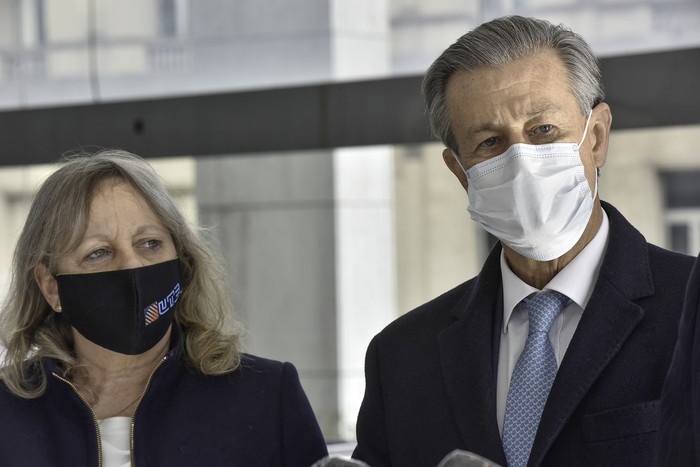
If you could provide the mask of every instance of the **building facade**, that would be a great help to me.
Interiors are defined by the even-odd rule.
[[[468,217],[466,194],[442,162],[440,143],[392,146],[352,147],[269,153],[193,154],[186,158],[157,159],[153,162],[191,219],[212,226],[231,273],[231,292],[237,313],[248,329],[247,348],[254,353],[295,363],[328,441],[353,439],[355,418],[364,390],[363,357],[370,338],[392,319],[478,273],[492,242]],[[196,0],[0,0],[0,111],[245,90],[421,74],[438,54],[464,32],[489,18],[514,13],[532,15],[567,24],[588,39],[597,54],[608,56],[700,46],[700,8],[694,0],[653,1],[603,0],[580,2],[565,0],[438,1],[398,0]],[[700,125],[613,130],[608,160],[600,179],[600,198],[613,202],[652,243],[697,255],[700,246]],[[0,169],[0,286],[7,287],[11,252],[34,189],[51,168],[34,166]],[[266,127],[270,139],[286,128]],[[100,145],[101,141],[76,141],[76,145]],[[689,98],[699,99],[697,89],[688,89]]]

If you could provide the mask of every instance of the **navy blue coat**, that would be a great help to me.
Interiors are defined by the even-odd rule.
[[[679,330],[679,337],[662,395],[658,462],[659,466],[683,466],[700,465],[700,322],[698,318],[700,314],[700,256],[696,263],[688,283],[683,313]]]
[[[306,467],[328,454],[324,440],[293,365],[245,355],[238,370],[223,376],[205,376],[187,370],[181,363],[181,345],[171,350],[166,361],[157,370],[134,418],[134,466],[273,466]],[[0,465],[13,467],[98,466],[100,453],[95,422],[90,410],[69,385],[52,374],[60,374],[52,362],[44,362],[49,384],[44,395],[36,399],[27,400],[16,397],[0,384]]]
[[[609,243],[592,295],[561,364],[548,399],[531,452],[529,466],[642,466],[652,464],[658,420],[658,402],[675,344],[684,288],[694,259],[652,246],[612,206],[603,204],[610,221]],[[502,290],[499,257],[502,249],[496,246],[478,276],[397,319],[372,340],[366,356],[366,389],[357,424],[358,445],[353,455],[373,466],[434,466],[454,448],[471,451],[507,466],[496,418],[496,383],[502,312]]]

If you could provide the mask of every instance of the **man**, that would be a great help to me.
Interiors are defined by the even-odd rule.
[[[658,401],[675,342],[683,292],[692,263],[691,258],[651,246],[611,205],[599,202],[597,176],[606,159],[612,112],[604,100],[598,63],[583,38],[564,28],[536,19],[508,17],[491,21],[464,35],[435,61],[424,78],[423,89],[433,129],[446,146],[442,158],[468,193],[470,216],[500,240],[476,277],[399,318],[371,341],[366,357],[366,390],[357,425],[358,444],[354,456],[373,466],[434,466],[453,449],[469,450],[504,466],[645,465],[652,462],[658,417]]]
[[[681,466],[700,465],[700,322],[698,318],[700,314],[700,256],[691,274],[686,293],[683,313],[679,330],[679,336],[669,372],[662,392],[659,437],[658,466]]]

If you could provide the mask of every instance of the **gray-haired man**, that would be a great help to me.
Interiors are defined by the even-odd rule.
[[[675,342],[684,289],[693,259],[652,246],[612,206],[599,200],[597,176],[606,159],[612,116],[604,97],[598,63],[583,38],[565,28],[532,18],[506,17],[486,23],[461,37],[435,61],[425,76],[423,90],[434,133],[445,143],[444,161],[468,193],[470,217],[499,239],[478,276],[401,317],[376,336],[366,352],[366,391],[357,426],[358,446],[354,455],[373,466],[432,466],[453,449],[464,449],[511,467],[529,465],[646,465],[652,463],[660,393]]]

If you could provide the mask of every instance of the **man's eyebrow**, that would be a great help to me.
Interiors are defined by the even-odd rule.
[[[536,117],[548,112],[557,113],[561,110],[559,107],[550,103],[546,103],[548,104],[544,104],[537,106],[533,107],[531,111],[527,113],[527,117],[530,118]]]
[[[540,116],[543,114],[548,113],[556,114],[560,113],[561,109],[560,107],[550,103],[546,103],[532,108],[525,116],[529,119]],[[484,132],[492,132],[496,131],[500,128],[498,124],[492,122],[488,122],[483,124],[468,127],[467,130],[470,134],[476,134]]]
[[[480,125],[472,126],[467,129],[470,134],[476,134],[484,132],[492,132],[496,131],[499,127],[498,125],[490,122],[486,123]]]

